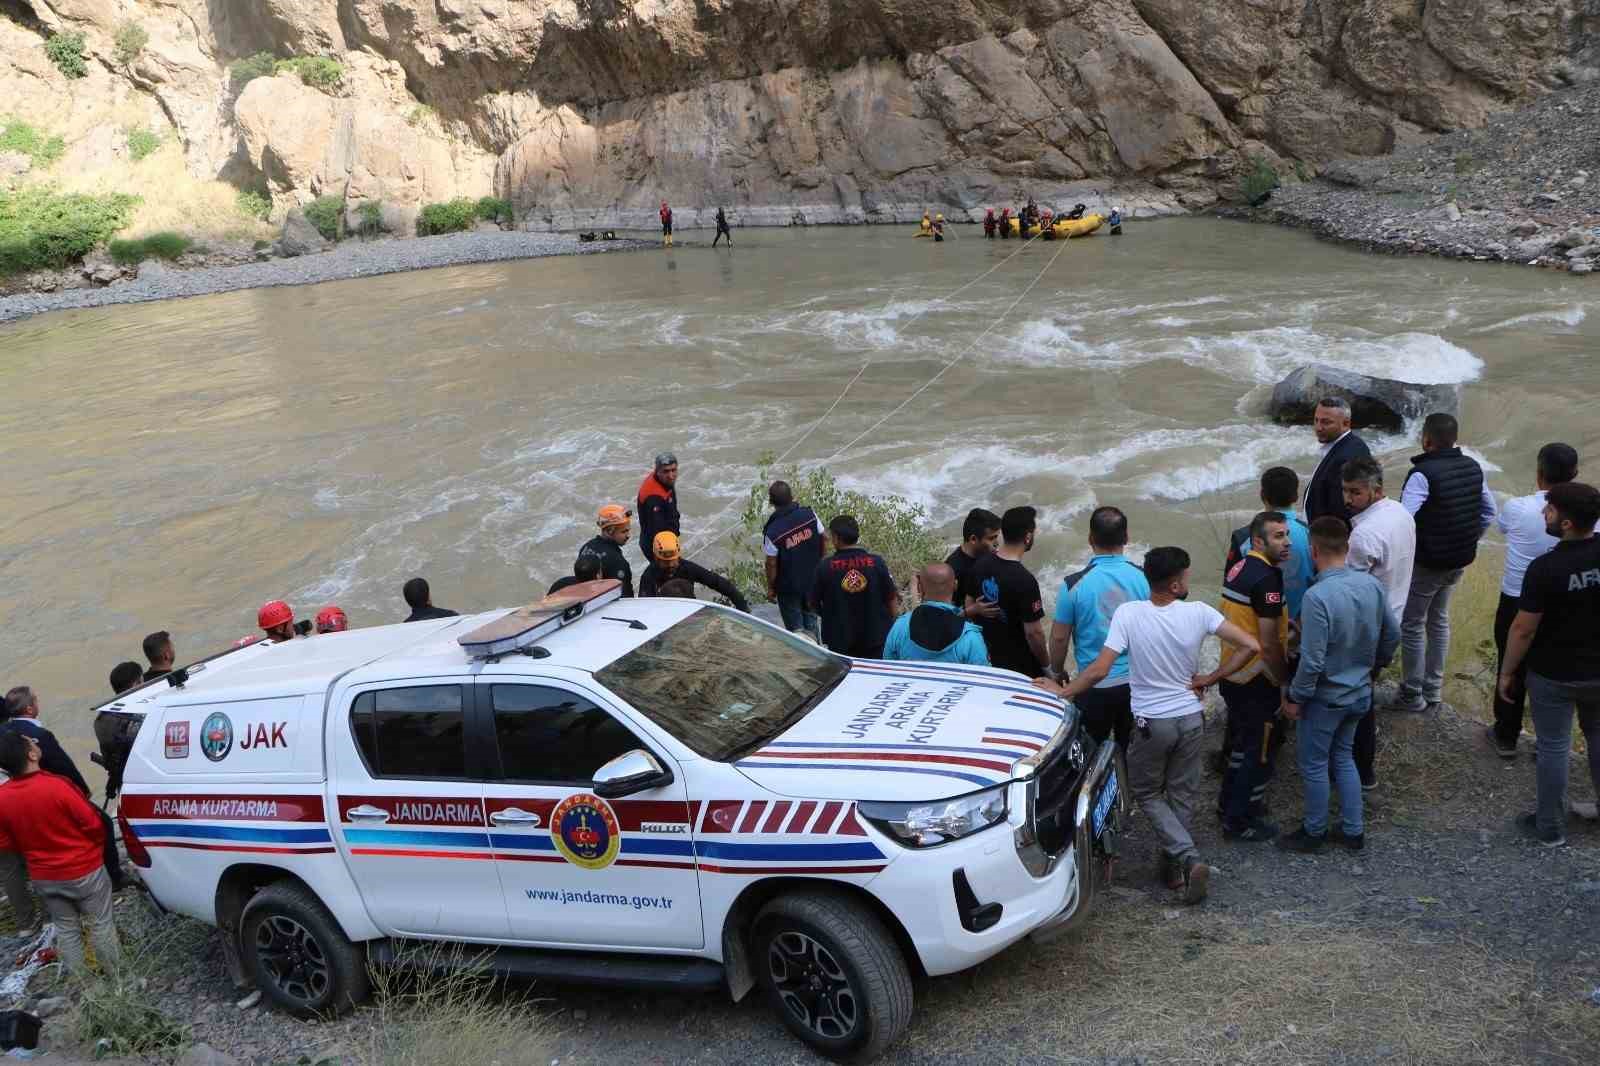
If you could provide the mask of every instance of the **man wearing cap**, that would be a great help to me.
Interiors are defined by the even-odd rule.
[[[619,580],[622,585],[622,597],[633,597],[635,593],[630,566],[626,561],[622,548],[630,538],[632,512],[617,504],[607,504],[599,509],[597,518],[598,534],[580,548],[578,560],[589,558],[596,560],[601,578]]]
[[[678,459],[671,451],[656,455],[653,470],[641,483],[636,503],[641,527],[641,551],[647,563],[653,561],[652,550],[657,536],[663,532],[672,532],[675,538],[681,535],[680,518],[676,488],[678,473]]]
[[[654,559],[640,577],[639,594],[642,598],[661,595],[661,586],[670,580],[679,579],[702,585],[731,601],[738,610],[749,614],[749,605],[735,585],[725,577],[682,557],[678,536],[671,532],[665,531],[656,535],[654,543]]]

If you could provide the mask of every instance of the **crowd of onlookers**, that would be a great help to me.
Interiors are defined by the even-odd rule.
[[[1304,492],[1294,470],[1276,466],[1260,474],[1261,511],[1230,535],[1218,607],[1188,600],[1192,557],[1180,546],[1154,546],[1139,565],[1128,558],[1129,520],[1116,506],[1097,506],[1087,520],[1088,563],[1063,580],[1047,630],[1040,586],[1024,560],[1035,543],[1036,510],[970,511],[955,550],[913,575],[917,606],[900,613],[900,588],[884,558],[863,547],[857,518],[838,514],[825,523],[781,481],[772,484],[762,541],[766,590],[787,628],[848,656],[1003,667],[1073,701],[1096,743],[1112,737],[1125,748],[1129,790],[1161,838],[1163,880],[1192,903],[1205,897],[1209,873],[1192,836],[1205,759],[1203,697],[1214,685],[1226,707],[1216,808],[1225,839],[1313,853],[1329,845],[1364,848],[1363,792],[1377,788],[1378,712],[1429,713],[1442,704],[1452,596],[1491,524],[1506,538],[1506,561],[1494,631],[1499,667],[1490,743],[1502,757],[1514,757],[1530,703],[1537,754],[1536,809],[1518,820],[1523,833],[1545,847],[1565,844],[1573,715],[1587,738],[1590,773],[1600,790],[1600,491],[1576,481],[1579,455],[1568,444],[1548,443],[1536,456],[1533,493],[1497,505],[1479,464],[1461,449],[1454,416],[1429,415],[1397,500],[1386,494],[1384,471],[1351,425],[1347,401],[1330,397],[1316,406],[1313,427],[1322,451]],[[0,874],[19,929],[28,934],[38,921],[28,881],[58,929],[60,952],[70,971],[84,970],[84,932],[104,968],[118,961],[110,898],[124,883],[111,826],[70,757],[38,720],[38,694],[19,686],[5,694],[0,746]],[[573,569],[549,591],[604,577],[620,581],[623,595],[693,597],[699,584],[748,611],[746,599],[729,579],[683,556],[675,455],[662,453],[633,503],[604,505]],[[1291,724],[1306,808],[1298,826],[1287,832],[1267,819],[1265,792]],[[238,642],[281,641],[346,629],[346,614],[333,604],[301,622],[287,603],[274,599],[258,611],[260,634]],[[175,670],[172,635],[158,630],[142,642],[148,666],[123,661],[110,674],[111,689],[121,694]],[[401,589],[411,622],[456,614],[433,605],[428,581],[417,576]],[[626,552],[637,513],[643,568],[636,581]],[[1392,693],[1380,694],[1376,679],[1398,654],[1401,679]],[[1216,669],[1201,671],[1202,648],[1213,634],[1222,642]],[[1339,818],[1330,820],[1331,786],[1339,791]]]

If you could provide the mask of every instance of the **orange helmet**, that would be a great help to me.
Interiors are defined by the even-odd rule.
[[[652,544],[654,558],[660,561],[674,561],[680,557],[680,544],[678,535],[667,530],[656,534]]]
[[[258,612],[258,626],[264,630],[270,629],[293,621],[293,611],[286,602],[279,600],[273,600],[262,605]]]
[[[631,521],[632,511],[618,504],[610,504],[600,507],[597,516],[597,525],[602,531],[612,527],[629,525]]]
[[[347,617],[340,607],[336,605],[331,605],[323,608],[316,616],[315,623],[316,630],[319,634],[345,631],[348,627]]]

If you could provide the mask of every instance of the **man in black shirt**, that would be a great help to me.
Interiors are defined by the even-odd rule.
[[[899,607],[898,589],[885,560],[859,547],[860,527],[854,516],[841,515],[831,519],[829,530],[835,553],[818,564],[809,598],[813,608],[820,616],[823,644],[835,652],[859,658],[882,658],[884,644]]]
[[[410,622],[458,616],[456,611],[434,607],[431,602],[431,591],[428,583],[423,577],[414,577],[406,582],[402,589],[405,601],[412,609],[411,614],[403,621]]]
[[[1574,710],[1587,743],[1591,779],[1600,794],[1600,542],[1594,531],[1600,519],[1600,489],[1570,481],[1548,489],[1544,511],[1548,534],[1561,538],[1555,548],[1530,562],[1500,668],[1498,686],[1501,697],[1509,700],[1517,688],[1517,670],[1526,661],[1526,685],[1536,737],[1537,767],[1536,812],[1520,818],[1522,831],[1546,847],[1564,846],[1569,758]]]
[[[163,630],[152,633],[145,637],[142,644],[142,650],[151,665],[143,674],[143,681],[150,681],[171,672],[175,658],[175,649],[169,633]]]
[[[1002,545],[976,562],[962,582],[963,603],[971,616],[973,607],[988,604],[999,608],[993,616],[977,615],[992,665],[1017,671],[1033,678],[1046,676],[1049,659],[1043,621],[1042,596],[1036,579],[1020,560],[1033,544],[1036,525],[1036,510],[1030,506],[1009,508],[1001,518]]]
[[[974,508],[967,515],[963,525],[963,541],[945,560],[956,576],[956,587],[951,600],[958,607],[963,607],[970,620],[997,617],[998,607],[978,601],[970,609],[965,607],[962,590],[964,579],[978,560],[996,550],[1000,541],[1000,517],[992,512],[982,508]]]
[[[600,560],[592,556],[580,554],[575,561],[573,574],[559,578],[549,588],[546,595],[552,595],[575,584],[598,580],[601,576]]]
[[[619,580],[622,584],[622,596],[627,599],[635,595],[631,569],[621,549],[630,539],[632,513],[619,504],[608,504],[599,509],[597,517],[598,534],[579,549],[579,560],[589,556],[597,561],[600,577]]]
[[[657,534],[654,541],[652,561],[641,575],[638,590],[640,598],[664,595],[660,588],[670,581],[676,579],[703,585],[729,600],[737,610],[749,613],[749,604],[733,583],[719,574],[681,557],[681,548],[677,535],[667,530]]]

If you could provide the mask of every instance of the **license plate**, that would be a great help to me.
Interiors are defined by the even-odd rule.
[[[1118,782],[1115,768],[1111,768],[1091,813],[1091,824],[1094,836],[1098,840],[1105,828],[1111,811],[1118,797]]]

